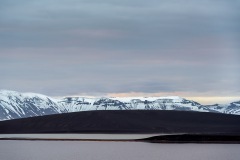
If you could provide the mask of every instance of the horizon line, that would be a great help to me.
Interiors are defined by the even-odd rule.
[[[166,95],[164,95],[164,92],[163,92],[158,95],[156,93],[150,94],[152,93],[143,93],[137,92],[119,93],[106,93],[98,96],[94,95],[86,94],[87,93],[72,94],[60,96],[47,96],[49,95],[33,92],[22,92],[11,90],[4,89],[0,89],[0,91],[4,91],[15,92],[25,94],[38,94],[46,96],[53,98],[58,98],[77,97],[96,98],[102,98],[100,97],[109,98],[145,98],[164,97],[168,98],[173,97],[177,97],[186,99],[194,101],[204,105],[223,104],[239,101],[240,101],[240,96],[211,96],[213,95],[205,96],[194,96],[182,95],[182,96],[174,94],[175,95],[169,95],[169,93]]]

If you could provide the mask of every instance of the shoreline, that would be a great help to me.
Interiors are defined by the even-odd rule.
[[[240,141],[154,141],[136,140],[112,140],[114,139],[110,140],[102,139],[104,140],[96,139],[41,139],[23,138],[0,138],[0,141],[67,141],[71,142],[71,141],[88,142],[135,142],[152,143],[169,144],[240,144]]]
[[[0,140],[11,140],[32,141],[78,141],[99,142],[136,142],[157,143],[169,143],[178,144],[187,143],[208,144],[240,144],[240,136],[238,135],[217,135],[185,134],[181,134],[155,135],[151,134],[145,135],[137,134],[131,135],[129,138],[129,134],[96,134],[80,134],[79,133],[78,138],[74,137],[69,137],[65,136],[67,135],[66,133],[64,138],[61,133],[59,138],[59,134],[51,134],[52,137],[47,137],[50,135],[48,134],[19,134],[18,133],[18,138],[15,133],[11,138],[11,134],[5,134],[4,136],[0,134]],[[70,134],[67,136],[71,136],[75,134]],[[88,137],[83,138],[84,135]],[[140,135],[143,138],[139,138]],[[19,136],[21,135],[22,137]]]

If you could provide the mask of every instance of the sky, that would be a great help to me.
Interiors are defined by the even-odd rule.
[[[19,1],[11,0],[0,0],[0,89],[14,90],[21,92],[34,92],[52,96],[81,95],[104,96],[163,96],[174,95],[191,98],[206,103],[225,102],[240,99],[240,89],[239,85],[240,79],[240,0],[148,0],[40,0],[23,0]]]

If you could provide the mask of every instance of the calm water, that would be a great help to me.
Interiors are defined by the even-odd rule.
[[[0,141],[0,159],[3,160],[236,160],[240,159],[240,144],[156,144],[137,142],[100,142],[66,141]]]
[[[123,139],[125,140],[130,139],[137,139],[146,138],[154,136],[163,135],[168,135],[166,134],[0,134],[0,138],[31,138],[50,139],[96,139],[107,140],[116,139],[114,140]]]

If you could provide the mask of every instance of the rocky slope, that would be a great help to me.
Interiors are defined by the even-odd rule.
[[[54,114],[74,112],[82,111],[101,110],[176,110],[189,111],[212,112],[220,113],[235,114],[240,115],[240,101],[228,104],[222,105],[217,104],[215,105],[202,105],[196,102],[179,97],[175,96],[169,97],[108,97],[95,98],[79,97],[67,97],[59,99],[49,97],[44,95],[33,93],[21,93],[13,91],[4,90],[0,90],[0,120],[5,120],[21,118],[38,116]]]

